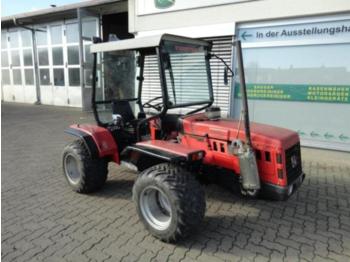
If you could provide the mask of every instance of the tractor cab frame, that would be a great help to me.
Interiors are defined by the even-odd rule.
[[[111,115],[124,115],[124,120],[129,124],[134,126],[136,131],[136,141],[141,141],[141,131],[142,127],[154,119],[161,118],[171,109],[191,107],[198,107],[187,112],[188,115],[202,110],[209,107],[213,104],[214,100],[210,68],[210,56],[211,44],[204,41],[166,34],[150,37],[97,44],[90,47],[94,57],[93,68],[93,79],[97,79],[96,73],[97,69],[98,55],[103,54],[104,56],[114,53],[121,52],[129,58],[129,62],[134,60],[136,65],[139,69],[138,74],[136,78],[138,82],[135,87],[134,97],[127,97],[114,98],[103,100],[98,100],[96,96],[96,80],[92,84],[92,107],[96,121],[99,126],[105,127],[113,125],[113,121],[107,122],[102,120],[98,110],[99,105],[110,105],[112,110]],[[157,60],[161,92],[161,96],[154,97],[147,101],[143,101],[142,96],[142,91],[144,79],[145,56],[155,56]],[[201,87],[200,94],[192,92],[184,93],[184,87],[177,86],[177,81],[188,81],[189,74],[193,77],[197,77],[196,81],[200,81]],[[138,112],[136,119],[132,117],[128,103],[134,103],[138,110],[133,110]],[[144,109],[154,109],[156,113],[154,111],[147,117]],[[94,39],[95,44],[99,42],[99,39]],[[187,71],[185,77],[182,75]],[[133,120],[133,124],[128,122]],[[129,86],[125,88],[133,88]]]

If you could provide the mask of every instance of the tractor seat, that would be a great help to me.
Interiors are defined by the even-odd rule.
[[[164,116],[163,116],[161,120],[162,129],[165,133],[178,132],[183,128],[181,128],[181,124],[182,124],[180,119],[181,115],[177,114],[168,114]]]
[[[129,123],[134,121],[135,120],[135,116],[130,105],[130,102],[128,101],[118,100],[114,100],[112,104],[112,106],[113,114],[117,114],[121,115],[125,123]]]

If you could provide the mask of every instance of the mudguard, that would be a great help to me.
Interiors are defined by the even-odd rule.
[[[120,160],[117,145],[113,137],[108,129],[94,125],[86,124],[74,124],[65,130],[65,133],[78,137],[83,140],[92,158],[111,157],[112,161],[113,161],[119,164]]]
[[[134,145],[125,148],[122,153],[122,157],[127,158],[128,154],[132,152],[138,152],[142,154],[147,155],[151,157],[157,158],[164,161],[176,163],[181,162],[189,162],[201,160],[203,159],[205,152],[202,150],[194,150],[185,146],[181,144],[165,141],[159,140],[149,140],[151,141],[139,142]]]

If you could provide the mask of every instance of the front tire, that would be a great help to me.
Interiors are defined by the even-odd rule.
[[[201,186],[196,180],[193,175],[181,167],[167,163],[162,163],[154,166],[142,172],[136,181],[133,188],[133,198],[135,202],[137,211],[140,218],[146,229],[153,235],[163,241],[168,242],[174,242],[181,238],[189,236],[191,232],[199,226],[204,217],[206,204],[204,191]]]
[[[81,140],[76,140],[66,146],[63,152],[63,172],[69,184],[73,190],[79,193],[90,193],[95,191],[101,188],[104,184],[106,180],[108,172],[108,161],[102,158],[92,159],[83,141]]]
[[[255,199],[259,197],[260,195],[260,190],[258,189],[244,189],[242,185],[240,183],[240,192],[242,196]]]

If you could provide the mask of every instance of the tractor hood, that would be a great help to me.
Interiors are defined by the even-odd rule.
[[[236,140],[237,136],[237,132],[239,124],[238,120],[229,119],[209,120],[205,114],[196,114],[183,118],[183,130],[185,134],[197,136],[208,136],[209,138],[228,141]],[[267,146],[276,148],[287,149],[300,141],[297,132],[287,129],[259,123],[251,122],[251,135],[253,146],[262,147]],[[244,120],[241,124],[238,138],[245,141],[244,126]]]

